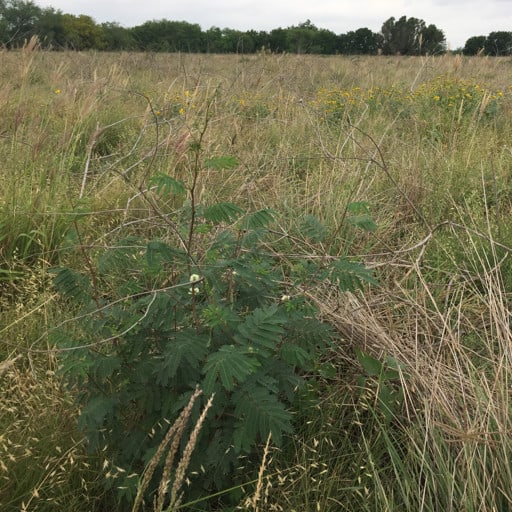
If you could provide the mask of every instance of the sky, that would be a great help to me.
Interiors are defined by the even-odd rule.
[[[51,7],[73,15],[85,14],[91,16],[97,23],[117,22],[126,27],[138,26],[146,21],[165,19],[199,24],[204,31],[213,26],[245,31],[251,29],[268,31],[280,27],[284,28],[301,23],[309,19],[316,27],[327,29],[339,34],[365,27],[375,32],[379,32],[384,21],[393,16],[397,19],[403,16],[419,18],[443,31],[450,49],[463,47],[467,39],[473,36],[486,35],[494,31],[512,31],[512,0],[281,0],[141,0],[34,0],[41,7]]]

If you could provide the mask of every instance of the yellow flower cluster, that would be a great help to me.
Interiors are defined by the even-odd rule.
[[[155,113],[157,116],[172,117],[184,117],[189,112],[196,109],[197,107],[193,100],[193,94],[188,90],[181,92],[175,92],[171,94],[166,94],[166,95],[163,101],[163,107],[155,109]]]
[[[394,111],[401,110],[420,113],[432,108],[449,109],[457,108],[464,112],[473,111],[478,108],[494,113],[499,100],[504,97],[503,91],[493,91],[473,80],[465,80],[443,76],[438,76],[433,80],[422,84],[412,91],[405,86],[394,85],[388,88],[374,87],[366,89],[358,87],[353,87],[349,89],[332,89],[322,88],[318,90],[313,106],[328,115],[340,117],[344,112],[356,109],[369,108],[373,110],[390,108]]]
[[[444,76],[438,76],[433,81],[423,84],[416,90],[414,94],[416,98],[420,99],[431,96],[434,101],[439,102],[445,107],[452,108],[474,109],[481,106],[484,101],[486,103],[496,101],[503,97],[503,91],[491,91],[486,85],[482,85],[473,80],[467,80],[452,78]]]

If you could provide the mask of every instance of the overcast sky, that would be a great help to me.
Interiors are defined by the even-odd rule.
[[[62,0],[35,0],[35,3],[43,7],[50,6],[71,14],[84,14],[92,16],[97,23],[116,21],[127,28],[151,20],[165,19],[199,24],[204,31],[213,26],[243,30],[255,29],[268,31],[280,27],[285,28],[309,20],[319,28],[324,28],[339,34],[365,27],[379,33],[383,22],[392,16],[396,18],[403,16],[421,18],[428,24],[433,24],[443,31],[451,50],[463,46],[469,37],[488,34],[493,31],[512,31],[512,0],[287,0],[281,1],[269,0]]]

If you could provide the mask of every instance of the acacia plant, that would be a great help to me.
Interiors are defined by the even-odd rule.
[[[213,403],[204,422],[188,469],[190,476],[189,496],[206,495],[247,480],[259,445],[271,435],[274,444],[281,445],[286,435],[292,433],[299,401],[314,394],[314,378],[327,368],[324,356],[335,336],[330,326],[320,319],[308,293],[317,286],[337,286],[344,290],[354,290],[374,281],[371,272],[358,262],[325,254],[331,236],[339,234],[339,226],[331,232],[318,218],[309,215],[298,221],[295,235],[279,229],[279,213],[270,209],[248,210],[232,202],[201,204],[198,200],[198,182],[202,173],[235,169],[239,164],[234,156],[207,157],[203,141],[204,129],[187,147],[187,176],[182,180],[164,173],[153,175],[139,191],[161,221],[160,237],[132,233],[101,253],[84,255],[84,268],[56,268],[54,284],[75,309],[75,321],[55,330],[64,375],[80,409],[79,425],[85,432],[90,450],[102,450],[110,463],[107,482],[120,489],[127,501],[133,500],[140,477],[169,428],[198,387],[204,392],[194,405],[192,419],[197,419],[206,402],[214,395]],[[158,486],[147,486],[150,495]],[[171,211],[164,209],[171,203],[176,207]]]

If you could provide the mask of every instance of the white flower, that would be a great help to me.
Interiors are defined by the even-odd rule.
[[[200,289],[201,288],[193,286],[195,287],[190,287],[188,293],[191,295],[200,293]]]
[[[191,283],[199,281],[202,278],[197,274],[192,274],[191,276],[190,274],[189,282],[191,282]]]
[[[290,300],[291,298],[291,296],[289,295],[282,295],[280,299],[281,302],[285,302]]]

